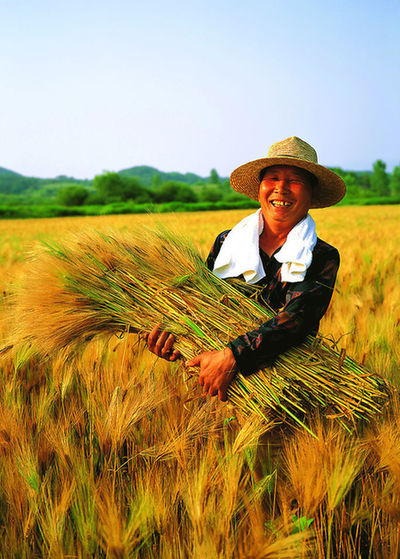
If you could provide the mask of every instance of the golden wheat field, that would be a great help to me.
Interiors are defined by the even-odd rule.
[[[255,417],[243,419],[231,404],[202,398],[195,381],[183,377],[180,364],[157,360],[133,333],[105,340],[94,340],[73,357],[60,354],[49,361],[4,351],[0,359],[0,558],[162,558],[175,559],[372,558],[393,559],[400,556],[400,420],[398,399],[395,395],[375,421],[360,425],[350,434],[328,418],[315,416],[311,427],[317,438],[306,431],[270,430]],[[381,207],[342,207],[311,211],[320,237],[338,248],[341,255],[341,266],[331,307],[321,324],[321,333],[396,387],[400,384],[400,279],[400,206]],[[153,215],[0,221],[0,252],[2,307],[2,347],[6,343],[13,315],[8,296],[17,289],[23,275],[29,279],[29,255],[41,241],[61,240],[87,229],[130,231],[153,223]],[[198,246],[205,256],[218,232],[230,228],[249,212],[227,211],[156,216],[159,221],[179,231]]]

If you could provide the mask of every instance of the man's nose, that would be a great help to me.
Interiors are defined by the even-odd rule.
[[[275,192],[284,192],[288,191],[289,187],[289,181],[285,179],[280,179],[282,180],[277,181],[274,188]]]

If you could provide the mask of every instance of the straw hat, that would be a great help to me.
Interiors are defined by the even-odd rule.
[[[336,204],[344,197],[346,190],[344,182],[337,174],[323,166],[318,164],[317,154],[313,147],[298,137],[294,136],[271,145],[266,158],[258,159],[242,165],[234,170],[230,177],[230,182],[233,189],[253,199],[258,201],[258,190],[260,182],[260,173],[264,168],[276,165],[288,165],[298,167],[307,170],[315,176],[318,183],[313,189],[311,208],[321,208]]]

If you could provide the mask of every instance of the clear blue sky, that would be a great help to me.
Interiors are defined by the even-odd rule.
[[[0,165],[27,175],[47,177],[63,174],[90,178],[104,170],[116,170],[145,163],[166,171],[196,172],[206,176],[213,166],[223,176],[246,161],[264,156],[271,143],[296,134],[316,147],[321,163],[352,169],[369,169],[378,157],[386,161],[389,170],[400,161],[400,0],[317,0],[181,0],[111,0],[0,0]]]

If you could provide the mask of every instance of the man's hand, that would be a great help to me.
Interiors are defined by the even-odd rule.
[[[144,333],[143,338],[147,343],[149,350],[157,356],[170,361],[176,361],[181,355],[179,351],[172,348],[176,339],[174,335],[162,330],[160,324],[158,324],[148,333]]]
[[[227,390],[237,371],[236,361],[230,348],[227,347],[222,350],[218,351],[203,352],[194,358],[186,362],[186,365],[190,367],[200,367],[199,382],[203,387],[203,395],[208,394],[212,396],[218,395],[221,401],[227,401]]]

